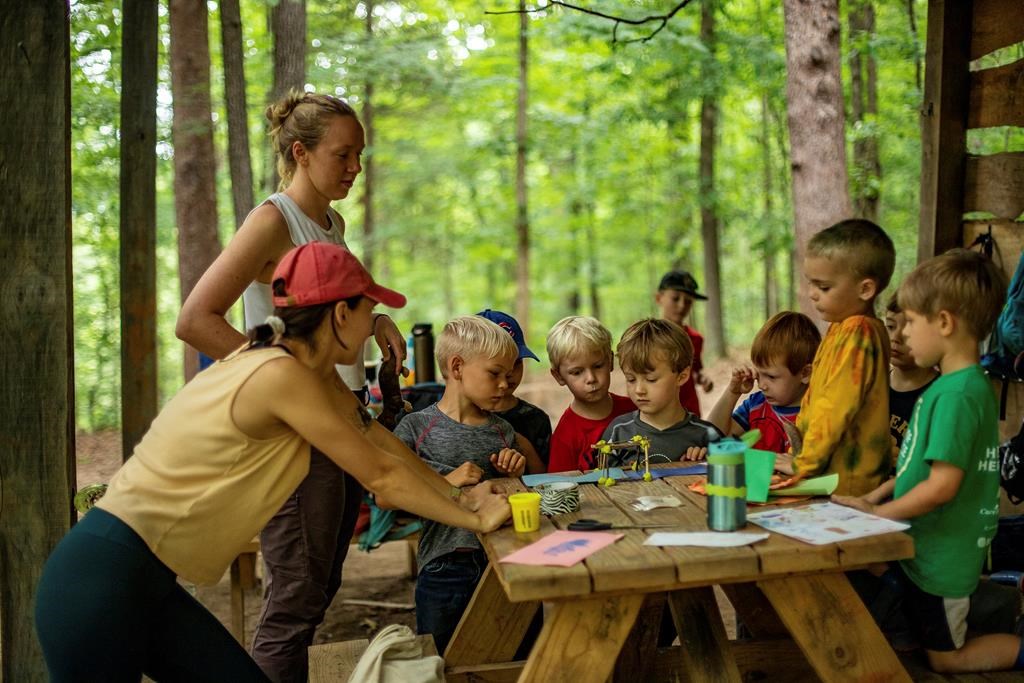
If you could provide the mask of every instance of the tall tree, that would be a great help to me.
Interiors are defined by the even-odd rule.
[[[715,0],[703,0],[701,12],[701,41],[707,51],[702,68],[702,84],[700,159],[699,163],[701,206],[701,229],[703,244],[705,289],[709,297],[706,309],[705,329],[707,336],[706,352],[711,359],[724,356],[726,345],[723,316],[720,275],[718,210],[715,188],[715,153],[718,113],[717,97],[719,86],[718,72],[715,55],[716,40],[715,31]]]
[[[221,26],[222,52],[225,80],[225,94],[228,129],[228,159],[231,179],[232,197],[236,229],[240,226],[254,204],[252,163],[250,155],[242,29],[239,0],[221,0],[219,7]]]
[[[292,90],[302,92],[305,84],[306,34],[307,29],[306,0],[277,0],[270,11],[270,27],[273,38],[273,87],[270,101],[276,101]],[[271,163],[269,167],[270,186],[267,192],[274,192],[280,180],[275,164]]]
[[[156,215],[156,146],[159,18],[157,0],[138,0],[125,4],[122,31],[123,60],[122,65],[120,179],[120,232],[122,457],[127,460],[157,414]]]
[[[375,250],[374,245],[375,217],[374,210],[375,170],[374,150],[375,126],[373,102],[374,84],[372,79],[368,78],[364,83],[363,122],[365,142],[368,151],[363,160],[363,191],[362,196],[364,235],[364,240],[362,260],[369,271],[373,272]],[[365,0],[364,5],[366,13],[365,22],[365,29],[367,41],[367,49],[372,49],[373,39],[373,20],[374,0]]]
[[[516,251],[516,316],[524,331],[528,333],[529,327],[530,292],[529,285],[529,259],[530,241],[527,196],[526,167],[528,141],[527,136],[528,41],[528,17],[525,11],[525,0],[519,0],[520,13],[518,62],[519,70],[516,118]]]
[[[838,15],[838,0],[783,0],[787,64],[787,98],[796,242],[795,257],[802,261],[807,241],[817,232],[851,214],[845,147],[844,114],[840,74],[840,25]],[[800,294],[800,308],[813,317],[814,309],[806,295]]]
[[[210,91],[210,63],[207,4],[202,0],[170,0],[170,64],[173,101],[172,134],[174,149],[174,179],[175,213],[178,235],[179,274],[181,301],[185,300],[201,276],[219,253],[215,183],[215,160]],[[186,380],[191,379],[198,370],[198,353],[186,344],[184,370]]]
[[[71,127],[69,10],[67,2],[12,2],[0,2],[0,107],[5,120],[0,130],[0,172],[4,180],[4,196],[0,203],[0,247],[6,269],[0,305],[3,327],[0,361],[0,433],[4,442],[0,482],[0,649],[0,681],[46,681],[46,668],[33,624],[35,591],[46,559],[71,525],[74,515],[69,494],[75,489],[74,388],[74,355],[72,313],[72,250],[70,132]]]
[[[881,177],[877,125],[877,65],[872,48],[875,29],[875,14],[872,0],[852,0],[848,7],[848,21],[851,46],[849,53],[851,115],[853,130],[853,152],[854,214],[877,222]]]
[[[764,265],[764,286],[765,290],[764,307],[764,316],[767,320],[779,310],[779,300],[778,277],[776,271],[777,240],[775,235],[774,196],[775,192],[773,178],[774,177],[770,134],[769,93],[764,91],[761,98],[761,136],[763,196],[762,223],[766,228],[762,246],[762,258]]]

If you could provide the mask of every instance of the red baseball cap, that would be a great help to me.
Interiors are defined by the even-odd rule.
[[[311,242],[289,251],[278,264],[274,272],[272,283],[280,279],[284,281],[285,296],[273,296],[273,304],[278,307],[299,307],[334,302],[358,295],[362,295],[392,308],[405,307],[406,299],[404,295],[375,283],[370,274],[360,262],[348,249],[336,244],[325,242]]]

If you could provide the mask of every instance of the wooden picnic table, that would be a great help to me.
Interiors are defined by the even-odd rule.
[[[706,531],[706,499],[686,488],[698,477],[684,476],[645,482],[621,481],[609,488],[581,483],[581,510],[547,519],[542,517],[540,531],[520,535],[509,526],[479,537],[491,562],[445,653],[448,681],[531,681],[583,683],[617,680],[640,681],[667,679],[741,681],[741,671],[759,671],[770,679],[841,681],[910,681],[909,676],[843,573],[879,562],[913,557],[913,542],[907,534],[895,533],[819,546],[810,545],[774,533],[764,542],[737,548],[655,547],[642,545],[649,532],[641,528],[615,531],[625,537],[570,568],[499,564],[497,560],[580,518],[594,518],[617,525],[678,524],[679,531]],[[721,585],[752,639],[728,641],[713,590],[713,585]],[[542,601],[546,603],[543,629],[525,662],[511,661]],[[683,506],[637,513],[627,504],[640,495],[674,495],[683,500]],[[669,605],[682,645],[659,651],[656,642],[664,606]],[[526,490],[519,479],[496,480],[510,492]],[[748,523],[746,531],[764,531]]]

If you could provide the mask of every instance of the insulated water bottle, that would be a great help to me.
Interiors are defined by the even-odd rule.
[[[708,467],[708,478],[706,487],[708,522],[709,529],[717,531],[734,531],[746,525],[746,496],[744,456],[747,447],[743,442],[736,440],[724,440],[710,445],[707,459]]]

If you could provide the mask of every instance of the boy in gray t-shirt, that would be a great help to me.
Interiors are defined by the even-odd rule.
[[[615,418],[605,430],[602,439],[609,442],[629,441],[635,434],[649,438],[651,463],[701,459],[706,455],[708,444],[723,437],[721,433],[712,423],[701,420],[684,408],[679,398],[679,388],[690,377],[693,352],[689,338],[680,326],[670,321],[650,318],[635,322],[623,333],[616,350],[626,381],[627,395],[639,409]],[[629,464],[637,456],[631,453],[615,453],[612,465]]]
[[[508,422],[491,414],[508,390],[508,378],[518,357],[518,349],[508,333],[491,321],[478,316],[463,316],[447,323],[438,338],[436,349],[438,364],[446,381],[444,394],[438,403],[424,410],[406,416],[395,429],[395,435],[456,487],[471,485],[489,478],[522,476],[526,460],[515,448],[515,432]],[[415,593],[417,628],[420,634],[432,634],[438,651],[443,653],[487,565],[487,559],[473,532],[424,520],[424,530],[419,543],[418,559],[420,566]]]

